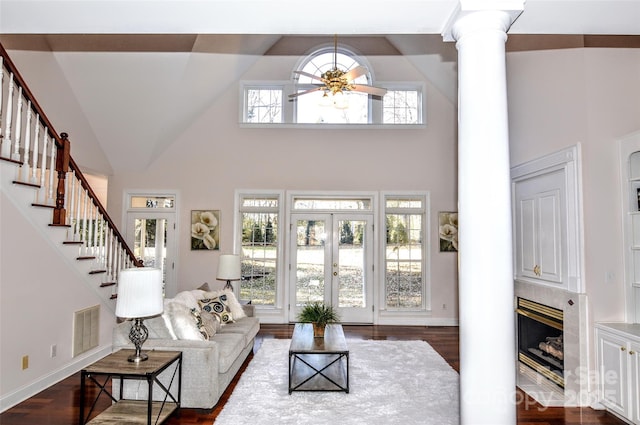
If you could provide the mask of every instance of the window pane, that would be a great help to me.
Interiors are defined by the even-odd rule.
[[[421,199],[386,199],[386,209],[395,208],[423,208],[423,203]]]
[[[242,201],[242,207],[257,207],[278,208],[278,198],[244,198]]]
[[[293,202],[293,208],[296,210],[354,210],[371,211],[371,199],[367,198],[359,199],[308,199],[296,198]]]
[[[277,257],[278,213],[242,213],[242,277],[240,289],[240,298],[244,300],[251,300],[252,304],[275,306],[276,293]]]
[[[247,116],[246,121],[252,123],[278,123],[282,122],[282,90],[278,89],[247,89],[246,93],[247,97]]]
[[[323,90],[299,96],[296,100],[297,104],[296,123],[360,123],[365,124],[369,122],[369,98],[366,94],[351,92],[340,92],[335,95],[329,93],[325,94]],[[301,71],[320,77],[326,72],[332,70],[336,67],[340,70],[346,72],[361,65],[356,59],[349,55],[339,52],[335,56],[332,48],[329,52],[323,52],[313,57],[302,67]],[[298,75],[298,91],[303,91],[317,87],[319,81],[305,75]],[[369,84],[369,74],[365,73],[352,81],[357,84]]]
[[[421,117],[419,113],[419,96],[417,90],[389,90],[383,98],[383,122],[386,124],[417,124],[421,123]]]
[[[130,202],[130,208],[141,208],[145,209],[152,208],[174,208],[174,197],[160,196],[155,197],[153,196],[132,196]]]
[[[387,232],[385,257],[386,267],[386,307],[394,309],[416,309],[422,307],[423,287],[422,270],[423,266],[422,231],[422,214],[388,214],[386,216],[386,234]],[[386,200],[387,205],[391,204],[395,206],[399,202],[406,202],[406,200]]]

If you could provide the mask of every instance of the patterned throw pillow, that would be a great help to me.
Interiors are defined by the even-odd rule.
[[[190,310],[190,311],[195,320],[196,326],[198,330],[201,334],[205,340],[209,340],[212,335],[210,335],[207,329],[204,325],[201,315],[201,313],[196,309],[194,308]]]
[[[229,323],[234,322],[234,319],[229,306],[228,301],[227,294],[222,294],[218,296],[213,298],[206,298],[199,300],[202,311],[208,312],[218,316],[222,325]]]
[[[200,316],[202,321],[202,325],[208,334],[210,339],[215,335],[220,328],[221,324],[219,319],[217,315],[212,314],[206,311],[201,311]]]

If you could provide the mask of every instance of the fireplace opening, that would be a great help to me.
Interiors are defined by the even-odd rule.
[[[564,389],[564,354],[563,331],[563,311],[558,309],[522,298],[517,299],[518,357],[519,362],[532,369],[540,375],[550,380],[560,387]]]

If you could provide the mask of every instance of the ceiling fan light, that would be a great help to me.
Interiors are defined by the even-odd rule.
[[[322,97],[321,98],[319,104],[322,107],[327,107],[332,106],[333,103],[331,99],[329,98],[328,91],[325,90]]]
[[[335,108],[340,109],[347,109],[349,106],[348,97],[341,91],[337,91],[339,92],[334,93],[334,97],[333,102]]]

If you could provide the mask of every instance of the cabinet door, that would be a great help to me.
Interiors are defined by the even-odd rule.
[[[627,366],[629,356],[626,348],[627,342],[623,339],[607,332],[597,329],[599,384],[598,382],[600,400],[609,409],[624,417],[629,417],[629,402]]]
[[[629,387],[630,394],[629,394],[631,405],[630,407],[631,411],[631,419],[634,424],[640,425],[640,343],[632,342],[629,346],[629,380],[630,378]]]
[[[563,214],[566,215],[566,207],[564,207],[564,192],[561,188],[563,183],[561,172],[554,172],[517,182],[515,186],[515,265],[516,277],[561,284],[563,280],[563,259],[567,256],[562,253],[566,250],[566,244],[563,240],[562,234],[563,224]]]

